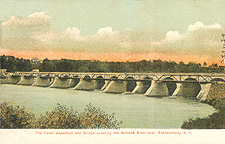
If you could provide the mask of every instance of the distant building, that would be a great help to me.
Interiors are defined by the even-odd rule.
[[[31,63],[38,64],[42,63],[42,60],[40,60],[36,57],[31,59]]]
[[[0,69],[0,76],[5,76],[7,72],[6,73],[7,69]]]
[[[39,69],[33,69],[32,72],[39,72]]]

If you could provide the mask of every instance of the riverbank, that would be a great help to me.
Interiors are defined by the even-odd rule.
[[[217,112],[214,113],[205,118],[200,118],[192,119],[192,118],[182,124],[181,128],[186,129],[225,129],[225,84],[223,83],[213,83],[208,94],[207,98],[205,102],[206,103],[212,106],[216,109],[217,109]]]
[[[212,101],[218,99],[224,99],[225,97],[225,83],[220,82],[222,83],[217,82],[219,83],[212,83],[210,90],[207,97],[206,102],[210,103]]]

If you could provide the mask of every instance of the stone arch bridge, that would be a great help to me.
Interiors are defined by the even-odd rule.
[[[24,85],[37,86],[41,87],[62,88],[73,88],[76,90],[90,90],[99,89],[107,93],[136,93],[143,94],[147,96],[175,96],[196,97],[201,100],[205,100],[206,98],[212,83],[225,83],[225,74],[217,74],[195,73],[89,73],[67,72],[16,72],[14,73],[8,73],[4,75],[1,75],[1,83]]]

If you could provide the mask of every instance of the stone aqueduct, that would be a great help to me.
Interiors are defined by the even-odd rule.
[[[147,96],[176,96],[195,97],[203,101],[206,99],[208,93],[212,83],[225,82],[225,74],[186,73],[122,73],[86,73],[64,72],[17,72],[13,73],[9,73],[3,74],[0,76],[2,77],[0,82],[3,84],[12,84],[34,86],[42,87],[59,88],[73,88],[76,90],[86,90],[90,91],[96,89],[102,90],[103,92],[110,93],[134,93],[143,94]]]

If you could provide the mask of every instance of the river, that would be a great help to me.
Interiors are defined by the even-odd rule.
[[[183,122],[191,118],[201,117],[206,117],[216,111],[214,108],[197,100],[190,100],[180,97],[176,99],[171,99],[168,97],[159,98],[151,97],[147,97],[143,95],[139,94],[126,95],[120,94],[112,94],[104,93],[98,90],[92,91],[81,91],[70,89],[64,89],[46,88],[29,86],[13,85],[7,85],[3,84],[5,85],[0,85],[0,102],[6,101],[14,105],[24,106],[28,110],[36,115],[37,118],[41,114],[45,114],[46,111],[52,111],[57,105],[55,104],[59,103],[68,107],[72,107],[79,112],[82,112],[86,106],[90,103],[95,107],[99,107],[107,113],[109,114],[114,113],[117,120],[123,121],[120,127],[123,128],[146,128],[161,129],[180,128]]]

